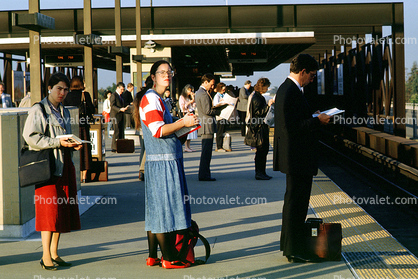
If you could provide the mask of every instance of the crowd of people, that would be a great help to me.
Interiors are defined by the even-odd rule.
[[[184,128],[192,129],[200,124],[201,148],[198,176],[199,181],[216,181],[210,170],[214,138],[216,132],[216,151],[228,152],[222,146],[223,135],[229,119],[219,118],[222,112],[230,103],[223,104],[227,94],[234,98],[239,97],[236,106],[243,128],[240,133],[255,151],[255,180],[268,180],[273,178],[266,173],[266,162],[269,149],[269,127],[264,120],[270,108],[274,106],[275,131],[274,135],[273,170],[286,173],[286,191],[284,200],[280,249],[290,262],[303,262],[315,260],[305,254],[302,229],[307,213],[313,175],[317,173],[316,132],[320,126],[328,123],[331,117],[321,113],[316,118],[303,95],[303,88],[314,80],[319,65],[311,55],[301,54],[292,60],[289,75],[279,88],[274,99],[266,100],[263,94],[267,92],[271,82],[266,78],[260,78],[253,88],[248,80],[239,91],[220,83],[215,86],[215,75],[208,73],[203,75],[198,90],[189,84],[184,87],[178,102],[179,115],[172,115],[175,104],[168,89],[174,75],[171,65],[163,60],[154,63],[145,87],[133,97],[133,85],[129,83],[126,92],[124,83],[118,82],[115,92],[108,92],[103,111],[104,118],[113,123],[112,151],[116,151],[116,140],[124,137],[126,122],[133,120],[135,128],[141,131],[140,180],[145,180],[145,228],[148,240],[149,256],[146,261],[147,266],[159,265],[168,269],[189,267],[190,263],[180,258],[174,244],[175,236],[191,226],[191,206],[184,198],[188,192],[183,160],[183,143],[185,152],[192,152],[190,141],[197,138],[196,132],[189,133],[187,137],[177,137],[176,132]],[[35,186],[35,195],[40,197],[34,201],[41,201],[49,198],[76,199],[76,179],[72,155],[73,151],[82,150],[80,161],[83,182],[91,160],[90,145],[71,142],[64,135],[71,134],[70,115],[64,105],[74,105],[79,107],[80,135],[82,139],[89,140],[89,120],[94,112],[94,107],[81,77],[76,76],[70,81],[64,74],[57,72],[50,77],[48,85],[49,95],[30,109],[23,133],[24,138],[30,149],[39,150],[50,148],[54,149],[55,168],[53,177],[48,182]],[[61,233],[81,229],[77,203],[47,204],[36,202],[36,230],[41,231],[43,254],[40,263],[43,269],[54,270],[61,266],[70,266],[58,255],[58,244]],[[158,258],[158,246],[163,256]],[[42,114],[46,110],[47,120]],[[125,113],[131,115],[125,119]]]

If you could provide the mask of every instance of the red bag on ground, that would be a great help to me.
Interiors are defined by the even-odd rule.
[[[191,225],[187,230],[182,231],[182,233],[178,233],[176,236],[175,248],[179,251],[178,257],[181,261],[190,263],[193,265],[203,264],[206,263],[210,255],[210,247],[208,242],[199,232],[199,228],[196,222],[192,220]],[[194,248],[199,238],[205,246],[206,254],[205,261],[201,260],[196,260],[195,257]]]

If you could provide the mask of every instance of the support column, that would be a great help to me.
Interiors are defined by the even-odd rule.
[[[116,43],[116,47],[118,47],[122,46],[121,31],[121,1],[119,0],[115,0],[115,31]],[[116,82],[123,82],[123,65],[122,58],[120,55],[116,55]]]
[[[12,95],[12,54],[4,54],[4,74],[3,78],[5,86],[6,87],[5,90],[6,93]]]
[[[42,78],[41,73],[42,73],[41,66],[41,44],[40,46],[41,39],[40,32],[29,30],[29,37],[30,43],[29,41],[30,71],[31,103],[32,104],[41,101],[42,82]],[[40,0],[29,0],[29,13],[40,13]]]
[[[406,118],[405,101],[405,51],[403,41],[404,43],[404,18],[403,3],[394,3],[392,8],[393,12],[392,37],[393,64],[394,74],[394,79],[392,80],[394,88],[393,110],[394,120],[399,119],[400,120]],[[395,120],[394,127],[394,134],[397,136],[406,137],[406,125],[401,123],[397,124]]]
[[[93,99],[97,99],[98,92],[94,91],[93,80],[93,46],[84,46],[84,78],[86,86],[86,91],[90,93]],[[91,0],[84,0],[83,18],[84,24],[84,34],[87,35],[92,33],[92,17],[91,4]]]
[[[141,27],[141,15],[140,0],[136,0],[136,52],[137,56],[142,54],[142,49],[141,51],[142,46],[141,39],[142,32]],[[142,85],[142,62],[136,62],[137,68],[137,78],[136,82],[137,86],[137,92],[141,91]]]

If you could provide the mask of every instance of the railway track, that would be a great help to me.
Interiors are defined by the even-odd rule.
[[[403,245],[411,251],[414,255],[418,255],[418,188],[415,178],[408,182],[402,177],[394,175],[378,165],[376,166],[360,159],[351,153],[348,154],[321,142],[321,157],[319,162],[319,166],[322,171],[342,189],[359,205],[387,230]]]

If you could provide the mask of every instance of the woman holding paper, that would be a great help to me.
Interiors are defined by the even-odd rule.
[[[182,144],[174,133],[184,127],[191,127],[199,123],[195,115],[187,114],[180,120],[173,123],[171,115],[162,99],[164,91],[170,84],[174,74],[170,65],[167,61],[162,60],[154,63],[150,71],[150,75],[154,83],[152,88],[146,92],[139,105],[139,118],[135,121],[141,121],[146,152],[145,173],[145,194],[146,198],[145,211],[145,229],[147,233],[149,249],[149,256],[146,262],[148,266],[158,265],[161,261],[163,268],[184,268],[191,265],[177,260],[177,251],[174,246],[174,240],[177,231],[187,229],[191,224],[191,217],[190,204],[184,199],[188,194],[183,162]],[[158,244],[162,252],[163,259],[157,258],[157,248]]]
[[[227,124],[227,120],[219,117],[217,115],[216,120],[217,120],[216,125],[216,150],[214,151],[221,152],[227,152],[231,151],[231,149],[225,150],[227,149],[223,149],[223,144],[225,129]],[[224,98],[226,90],[226,85],[221,82],[217,84],[216,89],[217,92],[213,99],[213,106],[217,106],[220,103],[224,102],[223,98]]]
[[[182,115],[184,115],[188,113],[194,113],[194,112],[196,108],[196,104],[194,98],[194,88],[192,85],[188,84],[183,88],[181,96],[179,98],[179,106],[182,113]],[[195,151],[191,149],[190,144],[191,139],[197,139],[197,130],[192,132],[187,135],[187,139],[185,142],[185,147],[184,151],[187,152],[191,152]]]
[[[262,94],[266,93],[270,84],[269,79],[265,78],[260,78],[254,88],[255,89],[254,93],[249,101],[249,120],[246,125],[251,125],[253,129],[248,129],[247,133],[251,133],[253,131],[258,134],[254,134],[250,135],[254,138],[257,138],[257,135],[261,137],[261,144],[258,146],[256,146],[255,163],[255,179],[260,180],[268,180],[272,178],[272,177],[266,174],[266,164],[267,156],[269,149],[269,126],[264,123],[264,119],[270,107],[274,101],[273,99],[270,99],[268,104]]]
[[[62,105],[62,101],[66,98],[70,84],[68,78],[61,72],[52,74],[48,82],[49,95],[29,110],[28,115],[23,132],[23,137],[31,150],[41,150],[50,148],[54,148],[55,166],[54,176],[46,183],[39,185],[35,185],[35,209],[36,231],[41,231],[41,235],[43,251],[43,255],[40,262],[42,268],[48,270],[56,270],[58,266],[70,266],[71,264],[64,261],[58,256],[58,245],[61,233],[69,232],[80,229],[80,222],[77,199],[77,194],[76,175],[72,157],[73,150],[80,150],[82,146],[75,143],[68,142],[66,137],[60,138],[56,137],[62,135],[71,134],[71,125],[70,112]],[[48,119],[45,118],[44,113]]]

